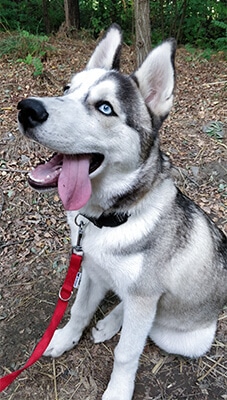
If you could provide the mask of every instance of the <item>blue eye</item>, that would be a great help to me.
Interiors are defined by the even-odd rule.
[[[97,108],[100,112],[107,116],[111,116],[116,115],[113,110],[112,106],[107,102],[102,102],[104,103],[99,104]]]

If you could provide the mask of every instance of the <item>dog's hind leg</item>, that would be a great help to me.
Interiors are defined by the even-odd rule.
[[[84,329],[89,323],[100,302],[105,295],[107,290],[100,280],[98,284],[91,279],[84,268],[83,270],[81,282],[79,288],[76,299],[72,307],[71,312],[71,316],[69,322],[61,329],[57,329],[51,341],[44,354],[46,356],[58,357],[66,351],[74,347],[78,342],[81,336]]]
[[[181,355],[192,358],[197,358],[205,354],[210,348],[214,339],[216,328],[216,321],[207,326],[197,329],[190,331],[186,331],[176,330],[154,324],[151,330],[149,335],[152,340],[162,349],[169,353]]]
[[[92,334],[94,342],[94,343],[98,343],[103,342],[112,338],[120,329],[122,325],[123,319],[123,303],[121,302],[103,319],[99,321],[98,322],[96,326],[92,330]]]

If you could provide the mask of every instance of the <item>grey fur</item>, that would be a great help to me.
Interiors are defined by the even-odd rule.
[[[163,350],[196,358],[210,349],[215,333],[218,315],[227,300],[227,245],[225,236],[201,209],[175,187],[171,177],[171,166],[167,157],[160,151],[158,129],[171,108],[174,83],[174,62],[175,44],[173,40],[165,42],[151,53],[137,72],[130,76],[122,75],[115,70],[108,71],[108,66],[117,67],[122,35],[115,24],[99,44],[88,65],[88,71],[77,75],[63,97],[24,100],[18,104],[20,128],[25,135],[58,152],[66,154],[91,154],[91,160],[100,152],[104,159],[95,172],[90,174],[92,185],[92,196],[80,210],[82,214],[97,218],[102,214],[117,212],[129,215],[127,222],[114,228],[106,227],[100,229],[88,223],[83,240],[84,258],[82,279],[76,300],[72,308],[70,320],[64,328],[56,332],[44,355],[58,356],[78,343],[83,330],[88,324],[99,303],[109,289],[114,290],[123,302],[93,329],[94,342],[100,342],[109,339],[122,327],[121,338],[115,350],[114,367],[109,384],[103,396],[102,400],[132,400],[134,381],[140,355],[147,337],[151,337]],[[75,211],[67,213],[72,235],[72,245],[76,242]],[[103,59],[103,65],[100,69],[100,53]],[[102,108],[103,103],[107,110],[106,116]],[[35,174],[33,173],[33,186],[35,183]]]

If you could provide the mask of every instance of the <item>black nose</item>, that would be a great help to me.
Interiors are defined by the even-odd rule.
[[[29,98],[19,102],[17,108],[19,110],[18,119],[21,124],[22,124],[24,129],[26,130],[29,128],[33,128],[47,120],[47,119],[49,115],[41,101],[36,99]]]

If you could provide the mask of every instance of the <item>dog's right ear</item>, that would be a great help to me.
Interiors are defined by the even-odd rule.
[[[173,93],[175,80],[174,59],[176,48],[176,42],[173,38],[165,41],[160,45],[152,50],[140,67],[134,74],[134,78],[148,107],[152,112],[154,114],[163,120],[168,114],[171,108],[173,101]]]
[[[90,60],[87,65],[86,69],[99,68],[103,68],[109,70],[114,69],[119,71],[120,63],[120,54],[122,43],[122,32],[120,27],[116,24],[112,24],[105,34],[101,41],[97,46]]]

